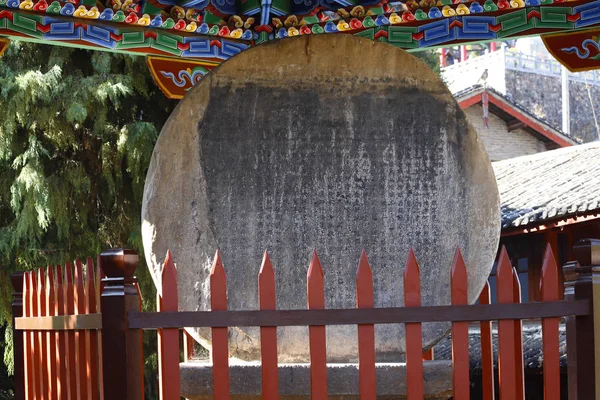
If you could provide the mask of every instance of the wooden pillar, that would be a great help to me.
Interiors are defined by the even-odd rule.
[[[15,330],[15,318],[22,317],[23,315],[23,282],[24,272],[18,272],[11,275],[11,282],[13,287],[12,316],[13,342],[14,377],[13,379],[14,385],[14,400],[24,400],[25,396],[24,351],[24,347],[23,332]]]
[[[447,66],[446,58],[446,54],[447,52],[446,48],[442,48],[440,52],[440,65],[442,68]]]
[[[101,297],[102,323],[102,346],[104,398],[112,400],[143,400],[143,375],[142,336],[140,330],[128,328],[127,312],[140,310],[140,301],[136,285],[137,281],[134,274],[138,265],[139,257],[134,251],[122,249],[114,249],[100,255],[101,267],[106,276],[102,281],[103,289]]]
[[[467,50],[466,46],[460,46],[460,61],[462,62],[466,61],[468,57]]]
[[[582,239],[573,246],[573,254],[576,260],[569,262],[562,267],[566,279],[564,300],[591,300],[592,314],[585,316],[573,316],[567,317],[567,349],[569,400],[577,400],[600,399],[600,385],[598,381],[600,368],[596,368],[596,360],[600,360],[600,349],[595,346],[600,343],[597,337],[600,333],[600,317],[595,315],[600,313],[600,298],[600,240],[594,239]]]
[[[491,42],[490,45],[490,52],[495,52],[497,49],[497,43],[495,42]]]

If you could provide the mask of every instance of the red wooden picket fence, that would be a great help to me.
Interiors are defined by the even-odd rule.
[[[549,245],[546,250],[541,281],[542,303],[521,303],[519,280],[506,252],[502,248],[497,266],[497,304],[491,304],[489,285],[485,285],[477,305],[468,305],[467,269],[458,248],[449,272],[451,279],[451,306],[421,306],[420,272],[416,256],[411,249],[404,270],[404,308],[374,308],[372,271],[365,252],[360,257],[356,277],[356,309],[325,309],[323,266],[314,251],[307,273],[307,310],[277,310],[274,268],[266,251],[259,272],[259,311],[227,311],[226,271],[217,251],[210,276],[211,311],[178,313],[177,274],[173,256],[168,252],[162,271],[162,291],[158,295],[158,312],[140,312],[140,297],[134,275],[138,259],[135,253],[125,250],[115,250],[102,254],[95,269],[91,260],[87,260],[85,277],[82,263],[76,261],[74,276],[68,263],[64,269],[49,267],[45,272],[23,273],[21,294],[18,278],[14,279],[15,289],[15,378],[17,399],[143,399],[143,361],[141,329],[158,329],[160,399],[180,399],[179,354],[179,330],[185,327],[212,328],[212,358],[214,399],[225,400],[230,398],[228,327],[260,326],[261,343],[262,399],[279,399],[276,330],[278,326],[308,326],[310,351],[310,390],[312,400],[327,399],[326,326],[358,324],[359,393],[362,400],[376,400],[376,384],[374,324],[402,323],[406,325],[407,399],[424,399],[422,338],[421,323],[452,321],[453,399],[469,399],[470,380],[468,325],[479,321],[481,330],[482,383],[484,400],[494,400],[494,374],[491,321],[498,321],[499,400],[524,399],[522,319],[538,318],[542,320],[544,391],[546,400],[560,399],[559,328],[560,318],[567,318],[569,399],[598,399],[600,368],[596,368],[594,345],[599,329],[594,330],[594,301],[600,299],[600,241],[586,240],[576,244],[573,252],[577,260],[563,266],[566,280],[565,300],[559,301],[559,270]],[[107,274],[100,282],[101,271]]]
[[[82,399],[97,400],[102,397],[102,375],[99,367],[102,357],[100,331],[96,328],[100,326],[100,299],[101,274],[100,269],[95,267],[92,259],[88,258],[85,266],[80,260],[76,260],[73,267],[71,263],[61,266],[50,266],[46,268],[13,275],[12,282],[15,289],[23,292],[13,305],[13,317],[20,317],[19,326],[25,332],[15,336],[15,343],[23,356],[15,359],[16,372],[15,381],[17,389],[24,388],[23,392],[17,392],[17,398],[58,400],[67,399]]]

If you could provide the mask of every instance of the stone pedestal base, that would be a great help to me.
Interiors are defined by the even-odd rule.
[[[192,400],[206,400],[213,399],[212,392],[212,369],[210,363],[202,362],[188,362],[180,364],[181,380],[181,395]],[[279,364],[279,391],[281,400],[310,400],[310,364]],[[261,400],[261,368],[259,364],[249,363],[230,365],[230,385],[233,400]],[[327,364],[329,400],[358,400],[359,377],[357,364]],[[378,400],[398,400],[406,398],[406,363],[384,363],[376,366]],[[446,400],[452,396],[452,366],[451,361],[424,361],[425,398],[435,400]]]

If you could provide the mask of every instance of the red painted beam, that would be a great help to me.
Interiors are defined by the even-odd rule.
[[[568,147],[573,145],[573,144],[550,131],[534,120],[526,115],[523,114],[507,103],[502,99],[493,93],[491,93],[489,98],[492,103],[510,115],[524,123],[526,125],[535,130],[544,136],[553,141],[562,147]]]

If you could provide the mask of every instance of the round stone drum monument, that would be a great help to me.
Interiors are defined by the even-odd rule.
[[[499,198],[491,164],[480,140],[441,79],[418,59],[391,45],[347,35],[319,35],[287,39],[257,46],[223,63],[187,94],[164,126],[152,157],[145,188],[142,215],[146,258],[157,286],[166,251],[170,248],[179,271],[179,310],[206,310],[210,309],[209,275],[215,250],[220,249],[227,276],[229,309],[258,310],[257,277],[264,250],[268,249],[275,269],[278,309],[306,309],[306,274],[313,248],[317,250],[324,268],[326,308],[355,308],[355,273],[362,248],[366,250],[373,269],[375,307],[403,306],[403,270],[409,249],[412,245],[421,269],[422,305],[450,304],[450,270],[456,246],[460,246],[467,264],[470,301],[475,301],[490,272],[498,244],[500,229]],[[278,327],[279,362],[308,362],[308,329],[304,327]],[[327,327],[329,362],[352,362],[357,360],[356,326]],[[377,361],[400,361],[405,347],[402,325],[376,326]],[[259,328],[230,328],[230,355],[245,360],[260,360]],[[423,324],[424,346],[431,346],[447,332],[449,324]],[[201,343],[210,348],[210,331],[193,329],[192,334]]]

